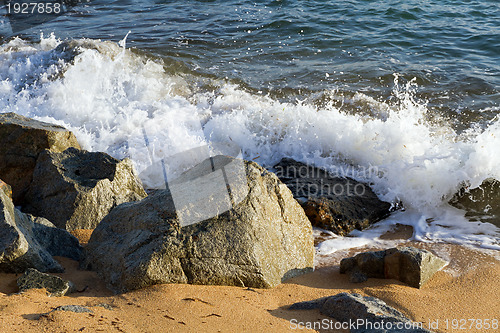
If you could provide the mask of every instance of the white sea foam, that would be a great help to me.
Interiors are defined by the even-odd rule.
[[[114,43],[83,39],[64,44],[53,35],[34,44],[17,38],[0,47],[0,112],[14,112],[41,120],[61,124],[74,132],[84,148],[95,151],[105,151],[118,158],[131,157],[146,186],[154,187],[163,182],[163,175],[159,170],[151,171],[151,164],[180,152],[203,145],[211,141],[231,141],[241,147],[245,158],[252,159],[269,167],[285,156],[327,168],[334,166],[351,170],[375,168],[378,172],[367,174],[351,172],[351,176],[370,182],[380,198],[393,202],[401,200],[407,209],[391,216],[384,225],[398,223],[412,225],[415,230],[414,239],[426,241],[442,240],[482,246],[491,249],[500,249],[498,228],[490,224],[469,223],[461,212],[445,203],[464,184],[475,187],[488,178],[500,179],[500,120],[495,120],[485,129],[473,128],[459,135],[450,128],[427,120],[425,104],[415,100],[412,93],[415,85],[399,86],[396,75],[394,94],[396,102],[389,104],[376,101],[361,93],[356,94],[354,99],[367,103],[377,110],[372,116],[350,114],[333,106],[320,108],[304,103],[283,103],[264,96],[252,94],[237,86],[221,82],[216,92],[202,91],[188,84],[181,75],[168,75],[159,61],[140,56]],[[370,231],[356,234],[354,239],[331,240],[319,246],[318,250],[325,254],[347,246],[355,246],[377,238]],[[189,161],[177,161],[168,165],[167,176],[172,177],[189,166]]]

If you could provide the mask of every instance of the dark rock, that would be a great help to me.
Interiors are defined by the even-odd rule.
[[[112,208],[124,202],[139,200],[147,196],[140,181],[137,177],[131,161],[127,159],[120,161],[104,153],[97,152],[93,153],[73,148],[70,148],[60,153],[55,153],[47,150],[40,154],[33,175],[33,181],[25,197],[26,206],[22,209],[34,215],[45,217],[58,227],[70,231],[76,229],[93,229],[109,212]]]
[[[367,332],[373,333],[378,332],[383,333],[387,332],[410,333],[431,332],[422,328],[410,328],[413,322],[397,310],[389,306],[381,300],[374,297],[368,297],[357,294],[339,293],[339,294],[329,297],[324,301],[320,309],[321,314],[331,317],[342,323],[348,322],[363,323],[351,329],[351,333],[356,333]],[[402,328],[395,328],[396,323],[402,323]]]
[[[273,174],[254,163],[222,156],[217,156],[196,166],[181,177],[181,182],[170,186],[170,190],[157,191],[141,201],[122,204],[111,211],[95,229],[86,249],[86,258],[82,266],[97,271],[114,291],[120,292],[162,283],[184,283],[218,285],[231,285],[264,288],[276,286],[287,278],[312,270],[314,250],[311,224],[287,187]],[[192,184],[198,184],[197,191],[187,191],[186,196],[196,196],[215,187],[211,179],[212,175],[205,172],[211,166],[219,170],[221,165],[225,165],[227,179],[233,179],[233,184],[226,183],[234,198],[239,197],[231,210],[221,209],[217,215],[205,219],[198,223],[183,224],[179,217],[199,212],[196,208],[176,210],[173,193],[176,186],[191,188]],[[212,207],[225,207],[222,201],[207,197]],[[240,165],[242,172],[238,174],[230,165]],[[238,188],[247,188],[238,195]],[[200,176],[193,180],[192,175]],[[236,183],[242,186],[231,186]]]
[[[31,182],[33,173],[38,155],[46,149],[56,152],[60,152],[70,147],[80,148],[80,147],[73,133],[60,126],[38,121],[18,115],[14,113],[5,113],[0,115],[0,177],[6,182],[12,186],[13,192],[13,199],[16,205],[21,205],[25,194]]]
[[[38,320],[41,318],[46,317],[52,313],[58,311],[64,311],[78,313],[92,313],[94,312],[90,309],[84,306],[78,305],[62,305],[64,306],[59,306],[46,313],[42,313],[35,316],[35,319]]]
[[[471,220],[478,220],[484,222],[489,222],[499,227],[500,227],[500,181],[490,178],[483,181],[479,187],[471,188],[463,187],[453,196],[449,203],[453,206],[466,211],[466,216]]]
[[[333,318],[339,322],[348,325],[350,332],[355,333],[430,333],[430,331],[418,327],[419,323],[414,325],[411,320],[395,309],[389,306],[381,300],[373,297],[365,297],[355,293],[351,294],[347,293],[340,293],[333,296],[325,297],[310,301],[295,303],[290,306],[288,310],[305,310],[320,309],[320,313]],[[400,328],[395,326],[400,324]]]
[[[364,282],[368,278],[377,278],[396,279],[409,285],[416,288],[421,288],[434,274],[445,266],[446,262],[426,250],[409,247],[403,247],[399,248],[392,248],[384,251],[368,252],[357,254],[356,256],[342,259],[340,265],[340,274],[350,274],[350,282]]]
[[[448,263],[426,250],[418,249],[410,247],[404,247],[400,248],[394,248],[387,250],[384,260],[384,265],[385,277],[389,279],[395,279],[416,288],[421,288],[435,273],[443,268]]]
[[[3,191],[0,191],[0,272],[15,273],[22,273],[28,268],[35,268],[41,271],[48,272],[61,272],[64,270],[38,242],[33,234],[33,222],[30,217],[22,213],[14,207],[13,202],[7,197]]]
[[[38,243],[53,256],[59,256],[69,258],[78,261],[81,259],[83,250],[77,238],[64,229],[57,228],[56,226],[46,219],[41,217],[34,217],[28,214],[28,216],[33,222],[33,234]]]
[[[366,252],[358,254],[355,257],[342,259],[340,265],[340,272],[341,274],[354,271],[356,272],[363,273],[369,278],[384,278],[384,263],[385,251],[377,251],[375,252]]]
[[[343,258],[340,263],[339,270],[340,274],[345,274],[352,271],[356,268],[357,265],[355,257],[350,257],[346,258]]]
[[[368,276],[364,273],[358,270],[353,270],[355,271],[350,272],[349,281],[352,283],[360,283],[364,282],[368,280]]]
[[[313,226],[333,231],[339,235],[346,235],[355,229],[361,230],[388,216],[391,210],[391,204],[379,200],[375,194],[368,185],[349,178],[334,177],[325,170],[286,158],[280,161],[274,168],[277,176],[289,187],[295,197],[302,205]]]
[[[32,268],[28,268],[22,276],[17,279],[17,283],[20,293],[30,289],[36,289],[45,288],[50,295],[51,296],[63,296],[70,292],[74,291],[74,285],[71,281],[65,280],[57,276],[39,272],[38,270]]]

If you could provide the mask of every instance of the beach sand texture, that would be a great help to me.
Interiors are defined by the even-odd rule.
[[[489,254],[457,245],[418,243],[400,240],[408,245],[425,248],[438,253],[449,255],[450,264],[439,272],[421,289],[412,288],[394,280],[372,279],[360,284],[350,283],[347,276],[339,273],[339,258],[329,262],[322,261],[314,272],[290,280],[272,289],[258,289],[234,287],[173,284],[157,285],[144,289],[114,296],[95,272],[78,270],[78,262],[59,257],[55,258],[65,267],[66,272],[58,275],[71,280],[75,283],[78,291],[63,297],[47,297],[45,290],[33,290],[17,295],[16,274],[0,274],[0,332],[215,332],[263,332],[316,331],[304,329],[297,330],[299,322],[319,325],[323,319],[330,323],[331,318],[321,315],[318,310],[295,311],[287,310],[290,304],[345,292],[354,292],[379,298],[402,312],[414,321],[423,322],[425,328],[434,323],[433,331],[442,332],[465,331],[452,328],[452,319],[500,319],[500,262]],[[45,314],[61,305],[82,305],[91,309],[93,313],[78,313],[59,311]],[[478,329],[467,324],[467,332],[495,332],[495,330]],[[345,255],[351,255],[363,249],[355,249]],[[333,331],[319,328],[319,332]],[[437,330],[435,322],[440,324]]]

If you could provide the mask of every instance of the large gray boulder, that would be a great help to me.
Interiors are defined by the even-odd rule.
[[[33,181],[25,197],[26,205],[23,210],[37,216],[45,217],[58,227],[69,231],[77,229],[93,229],[109,212],[112,208],[122,203],[142,199],[146,194],[134,170],[132,163],[129,159],[118,160],[105,153],[97,152],[89,152],[73,148],[69,148],[63,152],[57,153],[46,150],[40,154],[33,175]]]
[[[230,285],[267,288],[279,285],[284,279],[313,270],[314,249],[311,224],[289,190],[278,178],[255,163],[222,156],[217,156],[196,166],[183,175],[180,180],[169,184],[170,189],[157,192],[138,202],[125,203],[113,209],[95,229],[86,249],[86,258],[82,266],[88,269],[96,270],[114,291],[122,292],[161,283],[184,283],[218,285]],[[207,206],[221,207],[218,213],[197,223],[183,223],[187,216],[197,213],[204,216],[197,205],[190,205],[185,202],[190,192],[194,203],[200,203],[200,193],[206,193]],[[214,173],[206,170],[221,170],[225,167],[225,179],[233,179],[221,187],[230,192],[234,208],[226,210],[224,200],[208,193],[217,185],[213,181]],[[242,166],[243,173],[237,173],[238,163]],[[181,207],[173,202],[184,203]],[[188,189],[182,196],[182,189]],[[238,193],[238,188],[246,190]]]
[[[21,205],[24,196],[31,182],[33,173],[38,155],[46,149],[56,152],[60,152],[70,147],[80,148],[80,147],[73,133],[60,126],[38,121],[12,113],[2,113],[0,117],[0,176],[4,181],[12,186],[13,192],[13,198],[16,205]]]
[[[362,183],[350,178],[334,176],[322,169],[286,158],[284,158],[274,167],[276,175],[289,187],[296,199],[300,202],[313,226],[332,231],[339,235],[346,235],[355,229],[361,230],[388,216],[391,210],[391,204],[381,201],[371,189],[368,184]]]
[[[347,324],[346,327],[339,326],[339,328],[349,328],[351,333],[430,333],[431,331],[423,328],[420,323],[415,323],[401,313],[397,310],[389,306],[383,301],[374,297],[368,297],[358,294],[340,293],[333,296],[320,298],[320,299],[292,304],[289,308],[291,310],[304,310],[319,309],[321,314],[331,317],[337,320],[339,324]]]
[[[75,286],[71,281],[65,280],[57,276],[44,273],[32,268],[30,268],[25,271],[25,273],[17,279],[17,284],[19,288],[19,292],[23,292],[32,289],[40,289],[45,288],[50,296],[63,296],[75,290]]]
[[[382,251],[368,252],[357,254],[356,256],[342,259],[340,265],[340,274],[349,274],[351,282],[363,282],[370,278],[378,278],[395,279],[405,283],[410,286],[417,288],[421,288],[436,272],[446,266],[447,262],[436,256],[427,250],[410,247],[402,247],[398,248],[393,248]]]
[[[64,270],[38,242],[33,234],[33,223],[32,219],[15,208],[13,203],[7,195],[2,191],[0,191],[0,272],[15,273],[22,273],[28,268],[35,268],[44,272],[62,272]]]

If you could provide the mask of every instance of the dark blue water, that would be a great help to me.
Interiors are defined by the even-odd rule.
[[[490,120],[497,115],[500,99],[500,2],[493,0],[469,1],[442,0],[438,1],[393,0],[377,1],[302,1],[294,0],[272,1],[151,1],[107,1],[93,0],[88,4],[75,7],[70,13],[55,20],[24,31],[22,35],[37,39],[41,31],[47,34],[54,32],[58,38],[86,38],[119,41],[131,30],[126,45],[145,53],[163,58],[170,72],[189,73],[233,81],[248,89],[282,99],[311,99],[316,103],[343,103],[356,92],[362,92],[378,100],[390,99],[395,72],[404,81],[414,78],[419,87],[416,94],[434,113],[445,117],[458,128]],[[334,98],[324,91],[336,91]]]

